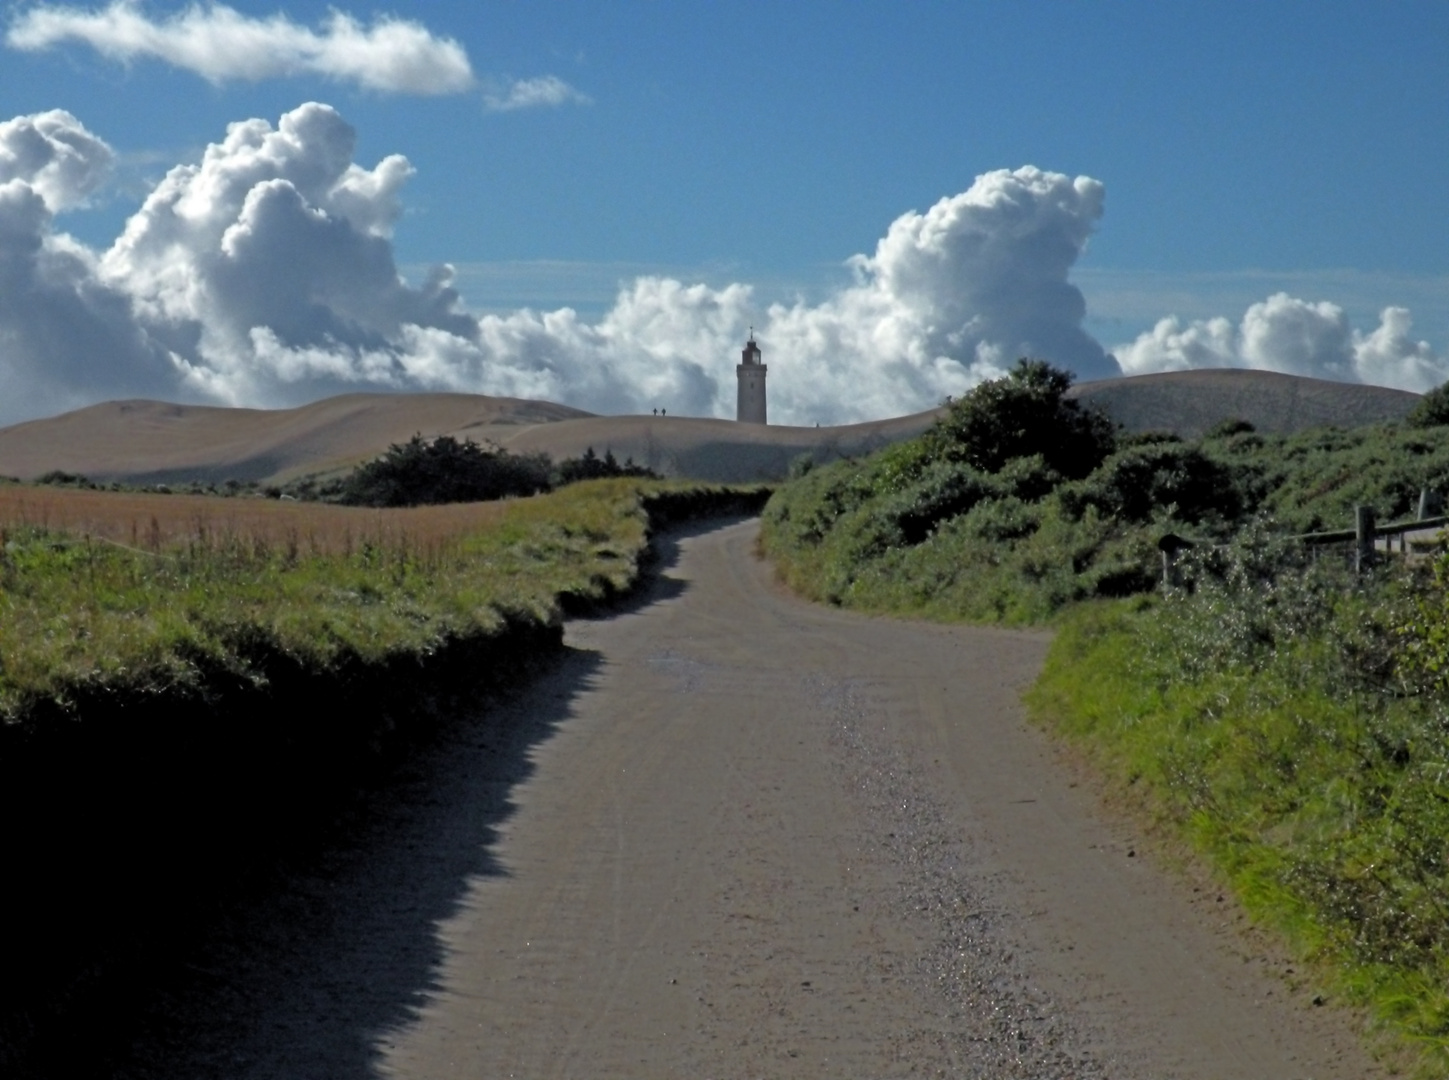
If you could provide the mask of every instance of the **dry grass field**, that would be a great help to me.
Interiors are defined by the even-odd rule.
[[[220,547],[238,545],[313,555],[349,555],[363,544],[391,550],[434,551],[502,521],[514,504],[510,502],[471,503],[383,510],[248,497],[113,492],[8,484],[0,486],[0,529],[30,527],[61,531],[153,553],[181,546]]]
[[[158,685],[195,678],[197,659],[232,665],[239,641],[266,639],[271,649],[322,669],[349,655],[371,662],[387,656],[425,654],[447,640],[492,635],[511,617],[549,624],[558,618],[560,598],[597,599],[634,582],[649,533],[645,500],[731,498],[725,489],[625,480],[581,482],[547,495],[488,503],[380,510],[269,500],[0,486],[0,718],[37,700],[69,694],[68,687],[126,681]]]

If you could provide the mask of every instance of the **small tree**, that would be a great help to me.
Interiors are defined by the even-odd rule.
[[[1411,426],[1426,427],[1449,425],[1449,381],[1424,394],[1405,419]]]
[[[1079,479],[1091,473],[1115,448],[1116,425],[1099,410],[1083,407],[1065,395],[1073,382],[1072,374],[1042,361],[1022,358],[1006,377],[983,383],[955,401],[928,435],[933,452],[949,459],[962,460],[979,470],[995,474],[1009,461],[1040,454],[1049,468],[1068,478]]]

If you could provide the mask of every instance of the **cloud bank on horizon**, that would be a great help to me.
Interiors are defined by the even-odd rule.
[[[843,423],[919,411],[1003,372],[1018,355],[1043,356],[1088,378],[1205,366],[1250,367],[1423,390],[1449,377],[1449,361],[1411,337],[1408,311],[1390,307],[1372,332],[1355,331],[1337,306],[1277,295],[1251,307],[1240,322],[1163,320],[1150,332],[1108,351],[1084,331],[1085,301],[1068,277],[1103,213],[1101,182],[1027,167],[984,173],[965,191],[892,221],[872,254],[850,258],[854,280],[820,303],[759,303],[746,283],[719,288],[647,276],[622,286],[612,309],[593,322],[568,309],[480,315],[465,310],[445,265],[414,286],[400,277],[390,242],[411,165],[396,154],[367,169],[354,161],[355,131],[331,107],[310,102],[279,118],[238,122],[194,164],[178,165],[156,186],[107,251],[95,251],[56,228],[57,215],[85,204],[103,182],[115,155],[71,114],[57,110],[0,123],[0,424],[113,398],[138,396],[264,407],[292,405],[351,390],[461,391],[553,400],[604,413],[646,412],[657,405],[681,415],[732,416],[735,356],[751,324],[777,374],[771,385],[771,419],[786,423]]]

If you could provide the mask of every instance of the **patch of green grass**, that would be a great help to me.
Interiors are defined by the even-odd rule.
[[[643,499],[699,494],[698,486],[617,479],[584,482],[547,495],[513,501],[502,515],[444,543],[363,542],[344,553],[277,545],[236,535],[143,551],[111,542],[28,526],[8,529],[0,540],[0,719],[13,717],[38,700],[66,701],[81,686],[161,687],[190,681],[202,665],[246,668],[244,643],[260,639],[305,663],[324,668],[343,659],[371,662],[399,654],[423,655],[449,639],[495,632],[508,616],[557,622],[561,597],[596,600],[628,589],[636,580],[649,526]]]
[[[1371,1009],[1385,1027],[1418,1049],[1425,1076],[1449,1070],[1449,712],[1398,664],[1407,613],[1422,585],[1391,579],[1361,584],[1313,565],[1271,569],[1283,554],[1260,551],[1256,559],[1235,551],[1223,576],[1200,579],[1198,591],[1080,605],[1063,614],[1043,674],[1026,699],[1036,718],[1084,747],[1117,782],[1146,792],[1151,811],[1216,865],[1256,919],[1279,930],[1300,954],[1316,962],[1339,993]]]

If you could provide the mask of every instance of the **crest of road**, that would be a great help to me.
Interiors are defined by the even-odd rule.
[[[512,804],[494,836],[495,872],[477,875],[439,930],[441,965],[412,1018],[377,1038],[375,1068],[395,1078],[1022,1077],[1360,1078],[1375,1072],[1338,1017],[1255,953],[1214,890],[1162,871],[1024,718],[1018,696],[1041,666],[1047,635],[873,618],[809,604],[783,593],[755,551],[756,523],[738,522],[669,537],[653,590],[624,614],[569,624],[570,660],[504,708],[555,710],[562,719],[532,747],[529,773],[502,794]]]

